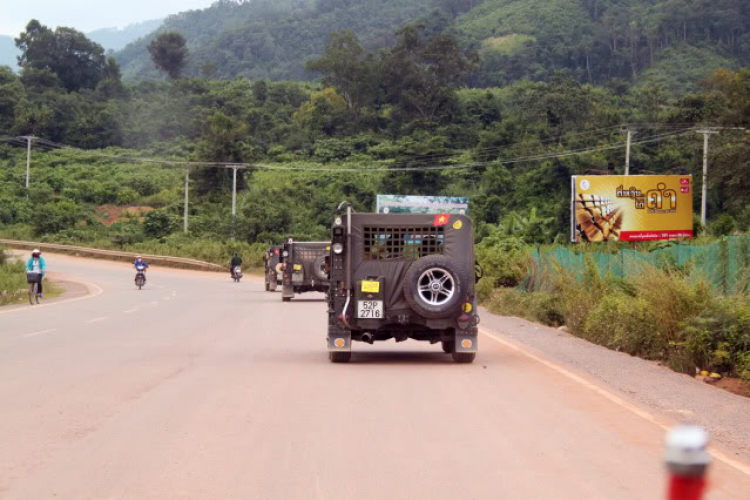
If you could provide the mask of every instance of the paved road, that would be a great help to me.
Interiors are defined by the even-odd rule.
[[[438,347],[414,343],[360,346],[349,365],[330,365],[324,350],[325,319],[322,295],[306,295],[290,303],[282,303],[279,294],[264,293],[258,279],[232,284],[227,276],[151,268],[147,289],[139,292],[132,285],[133,272],[123,264],[48,255],[50,268],[92,284],[93,297],[0,312],[0,498],[122,498],[441,499],[496,498],[663,499],[665,480],[661,464],[662,429],[597,386],[531,358],[523,351],[484,335],[476,364],[454,365]],[[718,461],[712,471],[712,498],[748,498],[750,476]]]

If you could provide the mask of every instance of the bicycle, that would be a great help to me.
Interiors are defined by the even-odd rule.
[[[28,293],[30,306],[31,305],[39,304],[41,296],[41,294],[39,291],[39,286],[42,279],[42,273],[28,272],[27,275],[27,282],[29,285],[29,291]]]

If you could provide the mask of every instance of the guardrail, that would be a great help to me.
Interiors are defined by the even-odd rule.
[[[140,254],[109,250],[104,250],[68,245],[0,239],[0,244],[13,248],[30,250],[38,249],[44,252],[53,252],[121,261],[133,261],[137,255],[140,255],[151,264],[187,269],[193,269],[218,272],[226,272],[228,267],[193,259],[160,255]]]

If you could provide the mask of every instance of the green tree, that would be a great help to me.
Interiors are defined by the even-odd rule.
[[[172,32],[163,33],[156,37],[149,45],[148,50],[155,65],[173,80],[179,78],[186,64],[188,55],[188,51],[185,38],[178,32],[170,31]]]
[[[380,71],[377,63],[372,55],[367,55],[355,34],[350,29],[330,34],[328,45],[324,56],[316,60],[308,61],[307,70],[322,73],[324,85],[334,87],[344,99],[349,110],[353,117],[357,115],[362,107],[373,102],[377,94],[377,75]]]
[[[22,52],[18,62],[25,72],[29,70],[49,70],[57,76],[67,91],[77,91],[83,88],[93,89],[104,78],[108,63],[104,55],[104,50],[101,46],[90,40],[82,33],[70,28],[60,27],[53,31],[35,20],[31,20],[28,24],[25,31],[15,40],[16,45]]]

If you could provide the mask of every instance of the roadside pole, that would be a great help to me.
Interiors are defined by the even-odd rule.
[[[185,169],[185,184],[184,207],[184,233],[188,233],[188,218],[189,196],[189,169]]]
[[[27,155],[26,176],[25,187],[28,192],[30,184],[30,176],[31,154],[31,150],[32,142],[35,138],[33,135],[31,136],[26,136],[22,137],[27,140]]]
[[[233,220],[236,216],[236,201],[237,179],[237,165],[232,167],[233,172],[232,195],[232,214]]]
[[[709,141],[710,135],[718,134],[718,131],[710,129],[702,129],[695,132],[704,136],[703,166],[702,181],[701,219],[701,223],[704,231],[705,231],[707,216],[707,203],[708,181],[708,161]]]
[[[627,133],[626,158],[625,161],[625,171],[624,175],[629,176],[630,162],[631,149],[632,137],[632,130],[628,126]]]

